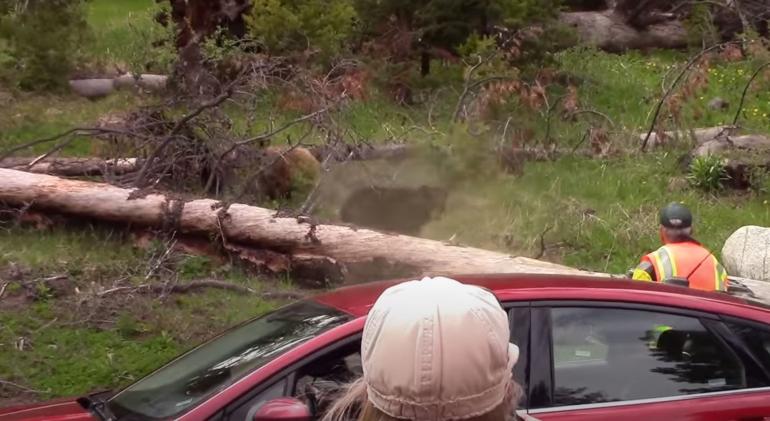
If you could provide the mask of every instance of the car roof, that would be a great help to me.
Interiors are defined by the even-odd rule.
[[[722,293],[702,291],[684,287],[647,282],[633,281],[623,278],[576,275],[518,274],[471,274],[448,276],[463,283],[476,285],[490,289],[502,301],[549,300],[587,300],[620,301],[664,305],[696,310],[721,313],[770,323],[770,306]],[[410,279],[399,279],[365,283],[344,287],[314,296],[315,300],[355,316],[364,316],[386,288]]]

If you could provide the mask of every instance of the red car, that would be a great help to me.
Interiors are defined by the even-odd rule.
[[[581,277],[512,275],[494,276],[459,276],[459,280],[492,289],[510,315],[512,340],[520,346],[522,356],[513,373],[526,392],[519,406],[521,418],[549,421],[564,420],[640,420],[737,421],[770,420],[770,307],[720,293],[707,293],[676,286]],[[116,394],[107,393],[41,405],[0,410],[0,421],[31,420],[151,420],[167,419],[224,421],[269,420],[303,421],[316,419],[339,387],[360,374],[360,338],[366,314],[380,293],[396,281],[365,284],[344,288],[289,305],[245,323],[196,348]]]

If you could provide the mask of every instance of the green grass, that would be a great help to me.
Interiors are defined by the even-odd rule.
[[[637,157],[607,161],[578,158],[566,158],[553,162],[527,164],[523,177],[501,177],[494,182],[472,183],[461,188],[452,195],[447,210],[443,217],[426,226],[424,234],[433,238],[446,240],[454,236],[454,240],[466,244],[504,250],[534,257],[540,252],[540,236],[548,226],[552,227],[543,237],[549,249],[544,257],[579,268],[620,273],[635,265],[642,255],[660,246],[657,231],[657,213],[659,208],[672,201],[681,201],[690,206],[695,215],[696,237],[718,254],[728,236],[741,226],[751,224],[770,226],[770,209],[765,196],[730,193],[717,197],[694,190],[669,191],[670,178],[680,176],[675,154],[654,153],[641,160]]]
[[[20,228],[0,229],[0,265],[13,263],[36,269],[41,272],[50,272],[62,271],[67,272],[81,270],[86,267],[97,268],[101,271],[111,271],[117,274],[130,268],[135,268],[137,264],[143,262],[144,257],[143,253],[126,244],[124,236],[117,231],[97,228],[74,229],[58,225],[50,231],[42,231]]]
[[[156,279],[146,280],[144,276],[148,268],[148,253],[134,248],[124,233],[106,228],[60,227],[48,232],[18,227],[0,230],[0,287],[10,281],[0,303],[0,369],[0,379],[17,383],[41,392],[39,398],[76,395],[101,389],[118,387],[131,382],[159,366],[180,352],[242,321],[273,309],[283,302],[263,300],[257,296],[218,290],[167,296],[118,293],[103,297],[94,294],[94,288],[108,289],[127,279],[135,283],[164,282]],[[291,289],[290,285],[277,284],[273,286],[236,268],[216,265],[203,257],[173,256],[170,270],[180,273],[183,283],[189,278],[218,277],[259,290],[267,288],[282,290]],[[64,274],[70,292],[64,295],[53,294],[40,280],[54,274]],[[23,279],[1,279],[15,267]],[[16,391],[0,388],[0,399],[13,396]],[[34,288],[35,298],[25,298],[30,285]]]
[[[56,310],[57,302],[39,303],[24,311],[0,311],[0,350],[4,357],[0,362],[0,378],[18,383],[41,392],[41,397],[69,396],[122,386],[132,382],[163,364],[181,352],[235,324],[273,309],[277,303],[263,301],[252,297],[217,291],[204,294],[183,295],[166,301],[142,300],[133,302],[133,308],[120,311],[112,322],[96,328],[77,320],[67,320]],[[111,314],[98,314],[100,318],[113,319]],[[19,346],[21,337],[25,339],[25,345]]]
[[[130,48],[133,44],[137,35],[150,29],[155,23],[152,19],[151,11],[155,4],[153,0],[95,0],[89,3],[89,21],[94,33],[94,40],[91,50],[94,55],[110,60],[127,61],[131,59]]]
[[[647,154],[631,153],[639,144],[637,133],[648,128],[650,113],[662,93],[661,78],[688,59],[683,53],[667,53],[611,55],[588,49],[574,49],[557,54],[561,69],[583,78],[578,87],[580,106],[607,114],[615,123],[610,139],[627,154],[608,160],[565,157],[551,162],[527,162],[520,177],[500,174],[484,149],[501,135],[493,130],[474,137],[458,133],[462,127],[449,123],[461,86],[462,68],[434,66],[435,74],[415,82],[415,96],[425,94],[420,89],[443,89],[432,99],[407,108],[395,104],[375,88],[367,101],[354,102],[334,116],[348,138],[369,141],[392,139],[420,143],[428,141],[453,151],[448,155],[420,157],[418,161],[381,168],[374,163],[362,164],[363,169],[336,173],[335,186],[323,196],[334,206],[356,182],[369,182],[371,176],[386,179],[396,174],[408,184],[445,180],[452,190],[446,213],[425,227],[427,237],[529,256],[539,255],[541,235],[546,246],[544,258],[587,269],[620,273],[637,263],[640,256],[658,246],[656,217],[658,209],[670,201],[683,201],[693,209],[696,219],[696,237],[717,253],[727,236],[744,224],[770,225],[770,209],[767,194],[723,192],[709,194],[690,188],[670,188],[671,179],[685,177],[676,160],[685,150],[683,145],[668,146]],[[0,379],[12,381],[43,391],[43,396],[68,395],[125,384],[220,329],[274,308],[276,304],[241,294],[212,290],[202,293],[170,296],[162,300],[139,297],[104,305],[98,321],[80,321],[76,297],[47,297],[18,307],[0,308],[0,375]],[[63,272],[84,291],[93,284],[107,288],[123,277],[143,283],[149,255],[132,247],[125,236],[109,229],[61,227],[49,232],[17,228],[0,231],[0,268],[13,263],[32,269],[32,278]],[[0,113],[0,150],[57,133],[79,125],[91,125],[105,114],[126,112],[148,100],[129,94],[117,94],[96,102],[72,97],[27,96],[18,98]],[[88,14],[96,37],[90,51],[95,60],[104,63],[134,62],[137,58],[137,33],[152,33],[151,0],[92,0]],[[754,63],[713,63],[707,87],[689,100],[678,123],[683,129],[730,123]],[[226,105],[238,136],[254,136],[300,116],[278,107],[279,93],[259,95],[257,111],[248,113]],[[206,257],[179,256],[173,268],[182,281],[215,275],[256,288],[265,288],[265,282],[228,266],[218,266]],[[770,90],[762,76],[748,95],[741,121],[750,132],[770,133]],[[546,130],[544,114],[524,110],[514,99],[493,126],[516,116],[511,128],[532,128],[532,145],[542,141]],[[550,136],[561,146],[576,144],[590,124],[600,124],[596,118],[585,114],[576,123],[553,117]],[[302,123],[274,138],[275,145],[298,140],[310,127]],[[93,148],[89,139],[80,139],[64,150],[64,155],[91,155]],[[726,111],[708,110],[706,103],[718,95],[731,103]],[[30,149],[28,156],[49,150],[50,144]],[[6,293],[18,298],[20,286],[12,284]],[[325,139],[317,132],[305,142],[320,142]],[[28,341],[23,351],[16,348],[19,337]],[[293,288],[290,279],[272,288]],[[550,91],[551,100],[561,94],[560,87]],[[663,126],[673,129],[675,125],[668,120]]]

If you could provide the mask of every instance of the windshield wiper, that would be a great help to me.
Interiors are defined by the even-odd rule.
[[[92,395],[80,398],[76,401],[84,408],[92,412],[102,421],[115,421],[116,419],[114,415],[110,411],[105,399],[97,397],[96,395]]]

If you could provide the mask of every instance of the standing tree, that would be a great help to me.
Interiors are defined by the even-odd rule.
[[[432,56],[449,54],[456,55],[458,46],[465,42],[471,34],[489,35],[495,25],[517,28],[525,25],[539,22],[546,18],[556,16],[559,0],[356,0],[356,9],[367,33],[374,35],[383,35],[390,31],[399,31],[409,36],[397,38],[401,40],[408,39],[409,50],[419,53],[421,64],[421,75],[430,74],[430,61]]]
[[[84,0],[0,0],[0,70],[4,79],[25,90],[54,90],[64,88],[83,53],[82,48],[85,44],[90,33],[86,19]]]
[[[184,89],[191,93],[210,95],[216,90],[217,81],[206,70],[204,64],[203,43],[208,39],[218,33],[237,38],[243,37],[246,33],[246,25],[244,17],[251,6],[250,0],[155,0],[161,4],[167,3],[169,7],[156,18],[161,24],[168,25],[170,20],[176,26],[176,46],[179,53],[179,59],[176,71],[176,79]]]
[[[275,54],[310,51],[319,53],[322,59],[331,58],[342,50],[349,41],[357,17],[351,0],[252,0],[253,6],[247,20],[250,34],[268,53]]]

